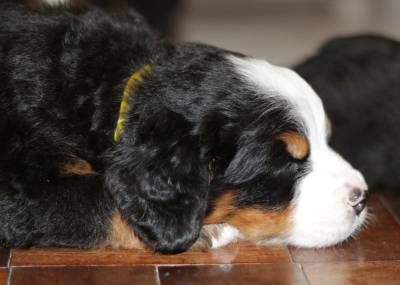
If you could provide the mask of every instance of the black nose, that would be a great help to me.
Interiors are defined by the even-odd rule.
[[[358,215],[362,212],[366,205],[368,198],[368,191],[366,190],[362,190],[358,188],[355,188],[350,192],[349,203],[353,208],[356,214],[357,215]]]

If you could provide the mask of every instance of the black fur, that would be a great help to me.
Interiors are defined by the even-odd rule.
[[[394,40],[380,36],[368,35],[355,36],[335,39],[325,44],[316,55],[297,65],[296,69],[316,91],[322,99],[328,115],[332,121],[333,131],[330,144],[363,173],[370,187],[375,190],[398,191],[400,184],[400,173],[398,165],[400,161],[400,149],[398,145],[400,138],[400,130],[398,126],[400,122],[400,114],[398,110],[400,105],[400,43]]]
[[[0,246],[67,246],[92,247],[106,240],[113,212],[117,207],[141,239],[154,250],[167,253],[187,250],[198,237],[203,217],[211,210],[209,202],[227,189],[235,189],[240,193],[236,202],[241,207],[261,206],[265,208],[285,207],[292,198],[295,182],[307,169],[306,160],[299,161],[291,157],[277,137],[282,131],[293,130],[302,131],[297,122],[287,116],[289,111],[286,102],[274,102],[256,95],[257,89],[241,79],[225,56],[232,53],[212,47],[195,44],[174,46],[159,40],[134,13],[117,20],[96,9],[77,15],[62,10],[50,10],[42,12],[28,12],[16,5],[2,5],[0,15],[0,83],[0,158],[1,192],[0,221]],[[122,135],[116,144],[113,138],[123,90],[130,75],[145,64],[150,64],[152,70],[143,83],[136,87]],[[96,170],[95,174],[83,176],[60,176],[60,167],[75,157],[89,161]]]
[[[181,10],[182,2],[181,0],[69,0],[65,1],[68,7],[76,12],[80,10],[85,10],[85,7],[96,6],[100,7],[112,13],[120,13],[130,8],[132,8],[143,16],[147,21],[151,27],[164,37],[174,37],[175,33],[175,25],[176,19]],[[43,8],[43,6],[48,6],[48,4],[43,1],[37,0],[13,0],[15,1],[23,3],[29,7],[35,9]]]

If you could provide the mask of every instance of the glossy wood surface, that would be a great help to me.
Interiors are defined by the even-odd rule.
[[[1,249],[0,247],[0,268],[4,267],[8,267],[7,266],[9,260],[10,254],[10,250],[8,249]]]
[[[195,251],[174,255],[166,255],[156,254],[148,250],[91,250],[47,249],[14,250],[11,262],[11,266],[40,266],[63,265],[125,265],[148,264],[215,264],[238,263],[264,263],[285,262],[289,262],[289,253],[285,246],[275,246],[265,247],[260,250],[260,247],[249,243],[241,243],[221,248],[212,250],[205,252],[199,251]]]
[[[292,264],[272,264],[234,265],[226,264],[228,265],[210,266],[190,266],[168,267],[164,266],[159,268],[159,275],[161,284],[170,285],[185,285],[190,284],[195,285],[210,284],[214,285],[237,284],[243,285],[252,284],[308,284],[301,269],[300,265]]]
[[[345,284],[360,285],[364,285],[368,284],[375,285],[379,285],[400,284],[400,261],[377,261],[359,262],[354,262],[325,263],[309,264],[304,264],[304,271],[307,275],[310,284],[339,285]]]
[[[6,285],[7,283],[8,276],[7,271],[6,269],[0,269],[0,285]]]
[[[139,284],[144,285],[155,285],[156,281],[155,268],[142,266],[134,267],[103,267],[98,267],[28,267],[26,268],[22,267],[14,269],[12,273],[11,284],[20,285],[42,285],[46,284],[69,285],[89,285],[93,284],[102,285],[110,285],[114,284],[123,285]]]

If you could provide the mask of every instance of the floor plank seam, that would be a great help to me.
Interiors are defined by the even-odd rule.
[[[159,265],[155,266],[155,273],[156,283],[157,285],[161,285],[160,275],[159,270],[159,266],[157,266]]]
[[[305,271],[302,263],[299,264],[302,274],[303,272],[303,275],[308,285],[311,285],[311,283],[308,276]]]
[[[288,256],[290,263],[295,263],[293,259],[292,254],[288,246],[285,246],[287,254],[288,254]]]
[[[7,282],[6,284],[9,285],[11,285],[11,277],[13,273],[13,268],[11,267],[9,267],[7,271],[8,271]]]
[[[13,251],[11,248],[8,255],[7,266],[7,268],[10,268],[11,262]]]
[[[179,264],[175,263],[171,263],[155,264],[156,266],[161,267],[184,267],[189,266],[187,267],[194,266],[211,266],[230,265],[234,265],[232,266],[241,265],[274,265],[295,264],[301,264],[297,262],[286,261],[270,262],[272,261],[265,262],[259,261],[261,262],[235,262],[231,263],[227,262],[228,263],[181,263]]]
[[[77,267],[75,268],[86,267],[90,268],[93,267],[144,267],[154,267],[158,265],[159,264],[44,264],[36,265],[38,264],[35,264],[31,265],[10,265],[10,268],[57,268],[72,267],[70,268]]]

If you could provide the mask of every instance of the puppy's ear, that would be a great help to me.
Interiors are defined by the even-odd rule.
[[[210,181],[220,176],[229,164],[235,154],[237,146],[236,142],[239,132],[238,124],[236,124],[225,115],[224,115],[219,112],[211,112],[205,116],[202,121],[199,132],[202,134],[202,138],[201,142],[203,154],[202,155],[208,162],[209,179]]]
[[[171,111],[162,110],[153,115],[148,116],[137,126],[127,126],[115,151],[109,155],[112,160],[110,168],[107,172],[108,185],[112,192],[122,216],[127,219],[139,237],[154,250],[165,253],[175,253],[187,250],[198,237],[207,204],[207,196],[208,178],[207,163],[202,162],[199,138],[193,130],[192,123],[188,122],[184,117]]]

